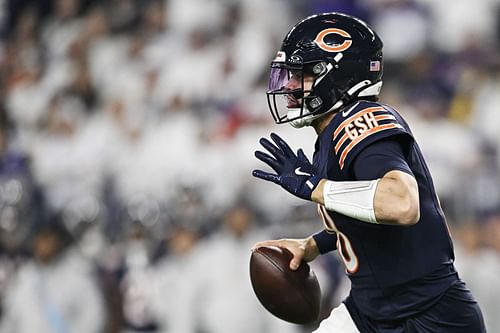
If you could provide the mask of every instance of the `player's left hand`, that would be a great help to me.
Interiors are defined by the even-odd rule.
[[[271,167],[277,173],[272,173],[260,170],[255,170],[252,172],[253,176],[269,181],[273,182],[280,185],[289,192],[302,199],[311,200],[311,194],[322,178],[314,174],[314,168],[302,150],[303,149],[299,149],[296,155],[286,142],[274,132],[270,136],[274,143],[262,137],[259,142],[270,154],[260,151],[255,152],[256,157]]]

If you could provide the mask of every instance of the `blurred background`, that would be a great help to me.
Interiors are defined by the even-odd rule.
[[[315,131],[274,125],[267,109],[265,94],[269,64],[287,31],[299,20],[315,12],[338,11],[355,15],[369,22],[385,42],[385,74],[381,100],[394,106],[407,118],[428,161],[453,236],[459,271],[481,304],[490,333],[500,333],[500,170],[500,0],[483,0],[295,0],[0,0],[0,333],[129,332],[212,333],[239,332],[310,332],[317,324],[305,328],[288,324],[265,313],[252,292],[248,272],[250,248],[257,241],[271,238],[304,237],[323,228],[313,205],[295,199],[277,186],[251,178],[251,170],[262,165],[252,156],[260,137],[275,131],[286,138],[294,148],[302,147],[311,158]],[[323,317],[345,297],[350,285],[335,254],[321,257],[312,264],[324,291]]]

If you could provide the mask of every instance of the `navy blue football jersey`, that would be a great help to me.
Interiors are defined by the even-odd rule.
[[[458,278],[453,266],[454,255],[452,241],[434,187],[432,179],[421,152],[406,121],[390,106],[368,101],[359,101],[338,113],[317,139],[313,161],[314,168],[324,178],[335,181],[346,181],[369,180],[383,177],[390,170],[400,170],[413,175],[418,184],[420,203],[420,221],[411,227],[366,223],[332,211],[327,211],[324,206],[318,206],[319,213],[323,219],[329,244],[325,244],[328,250],[337,249],[344,263],[352,285],[349,300],[355,303],[361,313],[376,320],[391,320],[407,317],[433,304]],[[324,244],[319,244],[320,252],[326,252]]]

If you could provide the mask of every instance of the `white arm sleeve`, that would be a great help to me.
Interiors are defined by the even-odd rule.
[[[326,181],[323,191],[324,206],[328,209],[359,220],[370,223],[377,223],[374,210],[374,197],[377,185],[380,179],[369,181]]]

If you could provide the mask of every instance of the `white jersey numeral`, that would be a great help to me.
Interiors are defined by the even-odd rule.
[[[337,246],[338,252],[345,266],[348,273],[353,274],[357,272],[359,267],[359,261],[350,241],[346,235],[339,231],[335,224],[333,219],[330,215],[325,207],[321,205],[318,205],[318,212],[323,221],[326,230],[337,233]]]
[[[339,232],[332,218],[329,214],[326,208],[322,205],[317,204],[317,209],[320,216],[321,217],[326,230],[333,232]]]
[[[338,232],[337,235],[337,248],[340,256],[345,265],[347,273],[353,274],[357,272],[359,267],[359,262],[351,243],[345,234]]]

